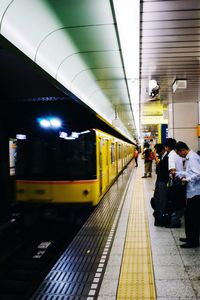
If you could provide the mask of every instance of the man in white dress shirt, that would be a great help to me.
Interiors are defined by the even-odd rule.
[[[181,248],[188,248],[199,247],[200,225],[200,156],[196,153],[188,148],[188,146],[183,142],[178,142],[175,148],[178,154],[186,159],[185,161],[186,167],[185,171],[178,172],[177,174],[183,183],[186,183],[186,195],[187,199],[186,203],[185,220],[185,228],[186,238],[180,238],[180,242],[185,242],[186,244],[181,245]]]

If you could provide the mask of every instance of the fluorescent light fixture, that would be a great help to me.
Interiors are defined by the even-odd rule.
[[[64,139],[67,140],[74,140],[75,138],[75,137],[71,135],[72,136],[67,136],[69,135],[65,132],[60,132],[59,135],[59,137]]]
[[[70,140],[75,140],[75,138],[70,136],[71,137],[66,137],[63,139]]]
[[[117,24],[122,52],[122,53],[127,81],[130,96],[131,106],[133,111],[134,121],[138,137],[139,135],[139,74],[140,58],[139,54],[140,48],[140,0],[113,0],[114,8],[116,16]]]
[[[67,137],[67,133],[65,132],[60,132],[59,135],[60,138],[66,138]]]
[[[187,87],[187,79],[175,79],[172,86],[173,92],[174,93],[175,93],[177,89],[186,89]]]
[[[90,133],[90,130],[85,130],[87,131],[83,131],[79,133],[80,135],[83,134]]]
[[[78,136],[80,135],[76,132],[72,132],[71,135],[71,137],[76,138],[80,137]]]
[[[26,135],[22,134],[17,134],[16,137],[18,140],[25,140],[26,139]]]

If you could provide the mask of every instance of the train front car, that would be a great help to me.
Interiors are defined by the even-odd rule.
[[[96,134],[94,130],[78,133],[76,137],[64,137],[53,134],[48,134],[37,136],[28,137],[25,139],[17,141],[16,172],[16,199],[18,203],[22,203],[58,204],[92,204],[98,197],[98,186],[96,173]]]
[[[133,157],[134,149],[134,145],[130,144],[111,135],[96,129],[86,131],[74,134],[70,137],[51,133],[47,133],[28,137],[17,141],[16,172],[16,202],[22,206],[33,205],[37,204],[62,208],[68,205],[79,207],[85,205],[96,206],[117,177],[122,171]]]

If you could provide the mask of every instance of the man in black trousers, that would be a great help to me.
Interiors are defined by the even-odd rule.
[[[183,184],[186,184],[186,194],[187,202],[186,200],[185,223],[185,228],[186,238],[180,238],[180,242],[184,242],[186,243],[180,246],[182,248],[188,248],[199,247],[200,225],[200,156],[196,153],[188,148],[187,144],[183,142],[178,142],[175,147],[177,154],[186,159],[186,170],[182,172],[177,172],[177,175],[181,180]]]

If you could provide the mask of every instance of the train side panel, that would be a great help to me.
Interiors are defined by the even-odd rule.
[[[97,147],[96,151],[97,159],[96,157],[97,167],[97,176],[99,187],[99,199],[95,199],[93,203],[95,206],[99,202],[102,197],[112,184],[116,178],[129,162],[133,157],[134,150],[134,146],[127,143],[111,136],[111,135],[102,132],[96,129],[96,143]]]
[[[17,188],[16,193],[16,200],[22,202],[36,202],[56,204],[69,203],[91,203],[95,200],[96,203],[99,194],[98,187],[98,180],[65,181],[35,181],[17,180],[16,184]]]

